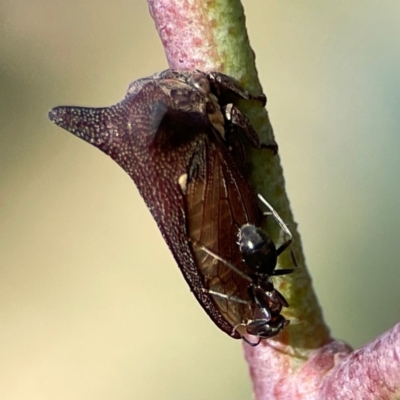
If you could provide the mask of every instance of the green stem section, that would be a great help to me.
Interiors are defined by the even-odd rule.
[[[262,92],[255,65],[255,56],[248,39],[243,8],[239,0],[197,0],[189,2],[188,0],[148,0],[150,10],[163,43],[170,67],[176,69],[212,71],[220,71],[237,79],[246,89],[255,94]],[[275,281],[277,287],[288,300],[290,307],[285,314],[290,319],[297,320],[298,324],[293,324],[288,327],[285,342],[296,349],[299,354],[306,357],[310,350],[317,348],[329,341],[329,331],[323,320],[322,313],[311,285],[311,279],[306,268],[300,240],[288,200],[279,156],[273,156],[268,150],[247,149],[251,168],[251,179],[258,193],[262,194],[274,207],[288,225],[294,237],[294,243],[292,247],[298,266],[297,270],[291,275]],[[249,104],[239,104],[240,108],[248,115],[263,141],[272,141],[273,132],[267,111],[255,103]],[[293,268],[293,262],[289,252],[280,257],[278,268]],[[278,229],[271,226],[268,230],[276,241]]]

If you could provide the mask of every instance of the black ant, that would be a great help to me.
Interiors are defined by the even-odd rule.
[[[281,293],[274,288],[271,277],[290,274],[295,269],[282,269],[276,270],[277,259],[291,244],[293,239],[290,231],[279,215],[273,208],[262,196],[258,195],[259,199],[269,208],[269,212],[263,214],[267,216],[272,215],[288,238],[277,248],[269,236],[258,227],[251,224],[246,224],[241,227],[238,234],[238,244],[244,260],[251,271],[250,275],[246,274],[230,263],[204,247],[204,251],[216,258],[236,273],[249,282],[247,290],[249,295],[253,318],[236,325],[232,331],[236,331],[238,327],[244,326],[247,333],[258,337],[259,341],[255,343],[251,342],[242,335],[242,339],[252,346],[258,345],[262,339],[270,338],[279,334],[290,322],[281,315],[282,307],[289,307],[288,303]],[[249,304],[249,302],[234,296],[227,295],[210,290],[210,294],[243,304]],[[292,257],[295,267],[296,263],[292,252]]]

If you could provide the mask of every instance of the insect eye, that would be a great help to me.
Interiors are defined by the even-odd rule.
[[[203,95],[208,96],[210,93],[210,85],[208,80],[204,75],[200,74],[194,74],[191,78],[191,82],[194,87],[200,91]]]

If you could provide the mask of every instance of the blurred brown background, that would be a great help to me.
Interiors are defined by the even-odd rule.
[[[2,0],[0,4],[0,227],[0,400],[216,399],[222,400],[251,399],[250,386],[240,342],[231,340],[214,326],[191,294],[130,178],[110,158],[47,121],[47,112],[52,106],[66,104],[97,106],[113,104],[123,97],[129,82],[168,67],[145,1],[60,0]],[[374,2],[338,0],[334,2],[304,1],[249,1],[244,1],[249,31],[285,171],[288,190],[319,299],[334,336],[359,346],[394,325],[399,320],[399,270],[400,72],[400,4],[398,0]]]

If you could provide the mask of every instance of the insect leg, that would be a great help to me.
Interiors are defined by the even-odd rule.
[[[243,99],[248,100],[255,100],[261,102],[264,108],[267,100],[265,94],[257,95],[251,95],[248,91],[244,90],[236,80],[226,75],[219,72],[210,72],[206,74],[211,83],[213,83],[216,88],[218,92],[229,92]]]
[[[275,219],[283,231],[287,236],[288,237],[286,241],[281,245],[277,248],[277,255],[279,256],[284,250],[290,246],[293,240],[293,237],[290,231],[279,215],[274,209],[267,201],[262,195],[258,194],[259,199],[265,206],[269,208],[269,212],[265,213],[265,215],[272,215]]]
[[[226,260],[223,259],[203,245],[201,245],[195,241],[193,241],[193,243],[198,244],[203,251],[211,256],[225,265],[244,279],[252,283],[253,281],[249,276],[241,271],[232,264]]]
[[[228,104],[222,108],[222,112],[223,111],[227,120],[233,125],[239,128],[241,132],[245,135],[253,147],[258,148],[263,148],[271,150],[276,154],[278,150],[278,146],[275,141],[265,144],[260,142],[258,134],[255,130],[247,116],[246,116],[236,107],[232,104]]]
[[[207,292],[212,295],[216,297],[217,297],[228,300],[228,301],[232,301],[236,303],[247,305],[249,304],[249,301],[244,300],[239,298],[235,296],[228,295],[218,292],[212,290],[208,290]]]
[[[241,338],[244,342],[253,347],[255,347],[259,345],[261,341],[261,338],[259,337],[257,342],[254,343],[249,341],[246,337],[242,335]]]
[[[258,336],[258,341],[253,343],[254,342],[251,342],[243,335],[239,333],[241,335],[241,339],[246,343],[253,347],[255,347],[261,342],[261,338],[259,337]],[[245,327],[247,330],[248,322],[246,323],[241,323],[236,325],[233,329],[232,334],[237,331],[239,327]]]

